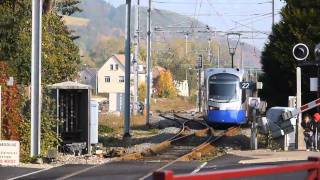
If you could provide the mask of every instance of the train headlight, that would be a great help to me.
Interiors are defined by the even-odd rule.
[[[219,110],[219,108],[218,107],[210,106],[209,105],[209,110]]]

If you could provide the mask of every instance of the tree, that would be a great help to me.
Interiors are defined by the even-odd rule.
[[[269,41],[264,48],[261,59],[263,67],[262,68],[265,73],[262,78],[264,85],[262,95],[268,102],[271,106],[278,105],[287,106],[288,96],[295,95],[296,86],[295,77],[295,69],[297,64],[292,55],[292,49],[294,45],[300,42],[307,44],[312,51],[314,48],[316,43],[320,43],[320,21],[318,20],[320,12],[320,0],[314,0],[304,1],[302,0],[285,0],[287,4],[285,6],[281,11],[282,20],[272,28],[272,32],[269,36]],[[304,75],[302,83],[304,98],[304,100],[308,100],[314,98],[314,94],[310,93],[308,89],[308,78],[315,75],[315,68],[305,68],[302,70]],[[313,53],[307,61],[314,60]]]
[[[4,88],[4,93],[2,99],[6,101],[5,112],[3,117],[5,129],[3,131],[7,139],[18,139],[21,143],[21,153],[23,157],[28,157],[30,140],[30,102],[27,98],[23,97],[24,92],[23,87],[30,85],[31,48],[31,0],[20,0],[14,1],[4,0],[0,2],[0,59],[4,61],[0,65],[0,69],[2,73],[0,83]],[[56,146],[59,140],[56,135],[54,129],[56,120],[52,100],[49,96],[50,93],[45,89],[46,85],[62,81],[74,79],[78,71],[80,62],[79,50],[74,42],[70,32],[64,24],[60,16],[53,11],[44,11],[42,22],[43,27],[42,32],[42,73],[43,95],[42,99],[43,109],[41,118],[41,152],[45,153],[48,148]],[[14,76],[15,83],[19,84],[20,89],[15,85],[12,87],[7,87],[4,85],[8,76]],[[44,8],[51,9],[51,1],[45,1]]]
[[[65,1],[60,1],[56,2],[57,11],[64,15],[68,15],[69,16],[77,12],[82,12],[82,11],[78,6],[78,4],[81,2],[78,0],[63,0]],[[48,0],[51,1],[55,1],[53,0]]]
[[[108,37],[101,37],[100,40],[99,39],[95,45],[94,43],[92,50],[90,54],[91,58],[96,60],[97,67],[99,67],[110,57],[114,54],[120,53],[120,51],[124,49],[124,40],[123,42],[122,38]]]
[[[64,24],[60,17],[54,11],[43,16],[42,47],[42,78],[44,84],[55,83],[61,81],[70,80],[74,78],[78,70],[80,61],[79,50],[75,43],[74,43],[70,32]],[[31,71],[30,73],[31,60],[30,62],[31,52],[31,1],[27,0],[20,0],[15,12],[10,11],[11,7],[10,2],[0,6],[0,14],[6,14],[6,16],[0,16],[0,19],[3,19],[4,24],[7,28],[0,32],[0,39],[3,39],[0,43],[0,54],[0,58],[9,61],[10,69],[11,74],[15,76],[19,84],[28,85],[30,82]]]
[[[138,99],[140,102],[144,102],[146,97],[146,84],[143,83],[139,85],[138,90],[138,95],[139,95]]]
[[[157,88],[159,98],[160,97],[169,98],[177,96],[177,91],[174,85],[173,79],[172,75],[170,71],[161,71],[160,74],[158,82],[156,86]]]

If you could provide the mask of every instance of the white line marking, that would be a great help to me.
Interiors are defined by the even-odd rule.
[[[63,176],[59,178],[56,179],[61,180],[62,180],[73,177],[74,176],[75,176],[88,171],[95,168],[99,167],[104,164],[98,164],[100,165],[96,165],[89,167],[86,168],[70,174]]]
[[[29,173],[19,176],[8,179],[9,180],[13,180],[21,178],[35,174],[48,170],[54,167],[48,167],[50,168],[43,169]]]
[[[205,165],[206,167],[207,162],[205,162],[202,164],[198,167],[197,166],[197,170],[196,168],[195,170],[191,172],[191,174],[195,174],[199,172]]]

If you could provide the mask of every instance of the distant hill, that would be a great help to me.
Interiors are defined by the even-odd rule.
[[[96,51],[92,47],[96,42],[106,37],[124,37],[125,31],[125,5],[115,7],[103,0],[82,0],[79,6],[83,11],[74,15],[77,18],[72,18],[65,22],[73,31],[74,29],[76,35],[80,35],[80,38],[78,42],[82,52]],[[177,13],[165,10],[153,9],[152,14],[152,27],[164,27],[177,25],[182,26],[189,26],[191,25],[199,27],[205,27],[206,25],[190,17],[178,14]],[[256,50],[253,46],[244,43],[243,50],[243,59],[245,59],[244,64],[256,67],[260,67],[260,51]],[[146,34],[147,10],[144,6],[141,9],[140,23],[141,27],[141,33],[145,35]],[[132,23],[131,25],[133,33],[134,27],[134,20],[135,8],[132,8]],[[225,48],[226,42],[225,38],[219,37],[219,40]],[[170,36],[183,37],[183,35],[174,34]],[[235,58],[241,58],[238,54]],[[251,52],[255,51],[255,53]]]

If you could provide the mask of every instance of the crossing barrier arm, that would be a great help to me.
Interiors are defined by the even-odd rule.
[[[320,106],[320,98],[317,99],[306,104],[301,106],[301,107],[298,108],[293,111],[286,112],[282,114],[282,119],[285,120],[289,119],[301,113],[311,109],[315,107]]]
[[[249,177],[252,176],[267,175],[280,173],[284,173],[300,171],[308,171],[307,179],[312,180],[316,179],[320,180],[320,157],[309,157],[307,162],[295,163],[291,164],[267,166],[254,168],[248,168],[229,170],[224,170],[205,173],[202,173],[190,175],[174,175],[172,171],[154,172],[153,177],[154,180],[207,180],[218,179],[216,180],[231,178]]]

